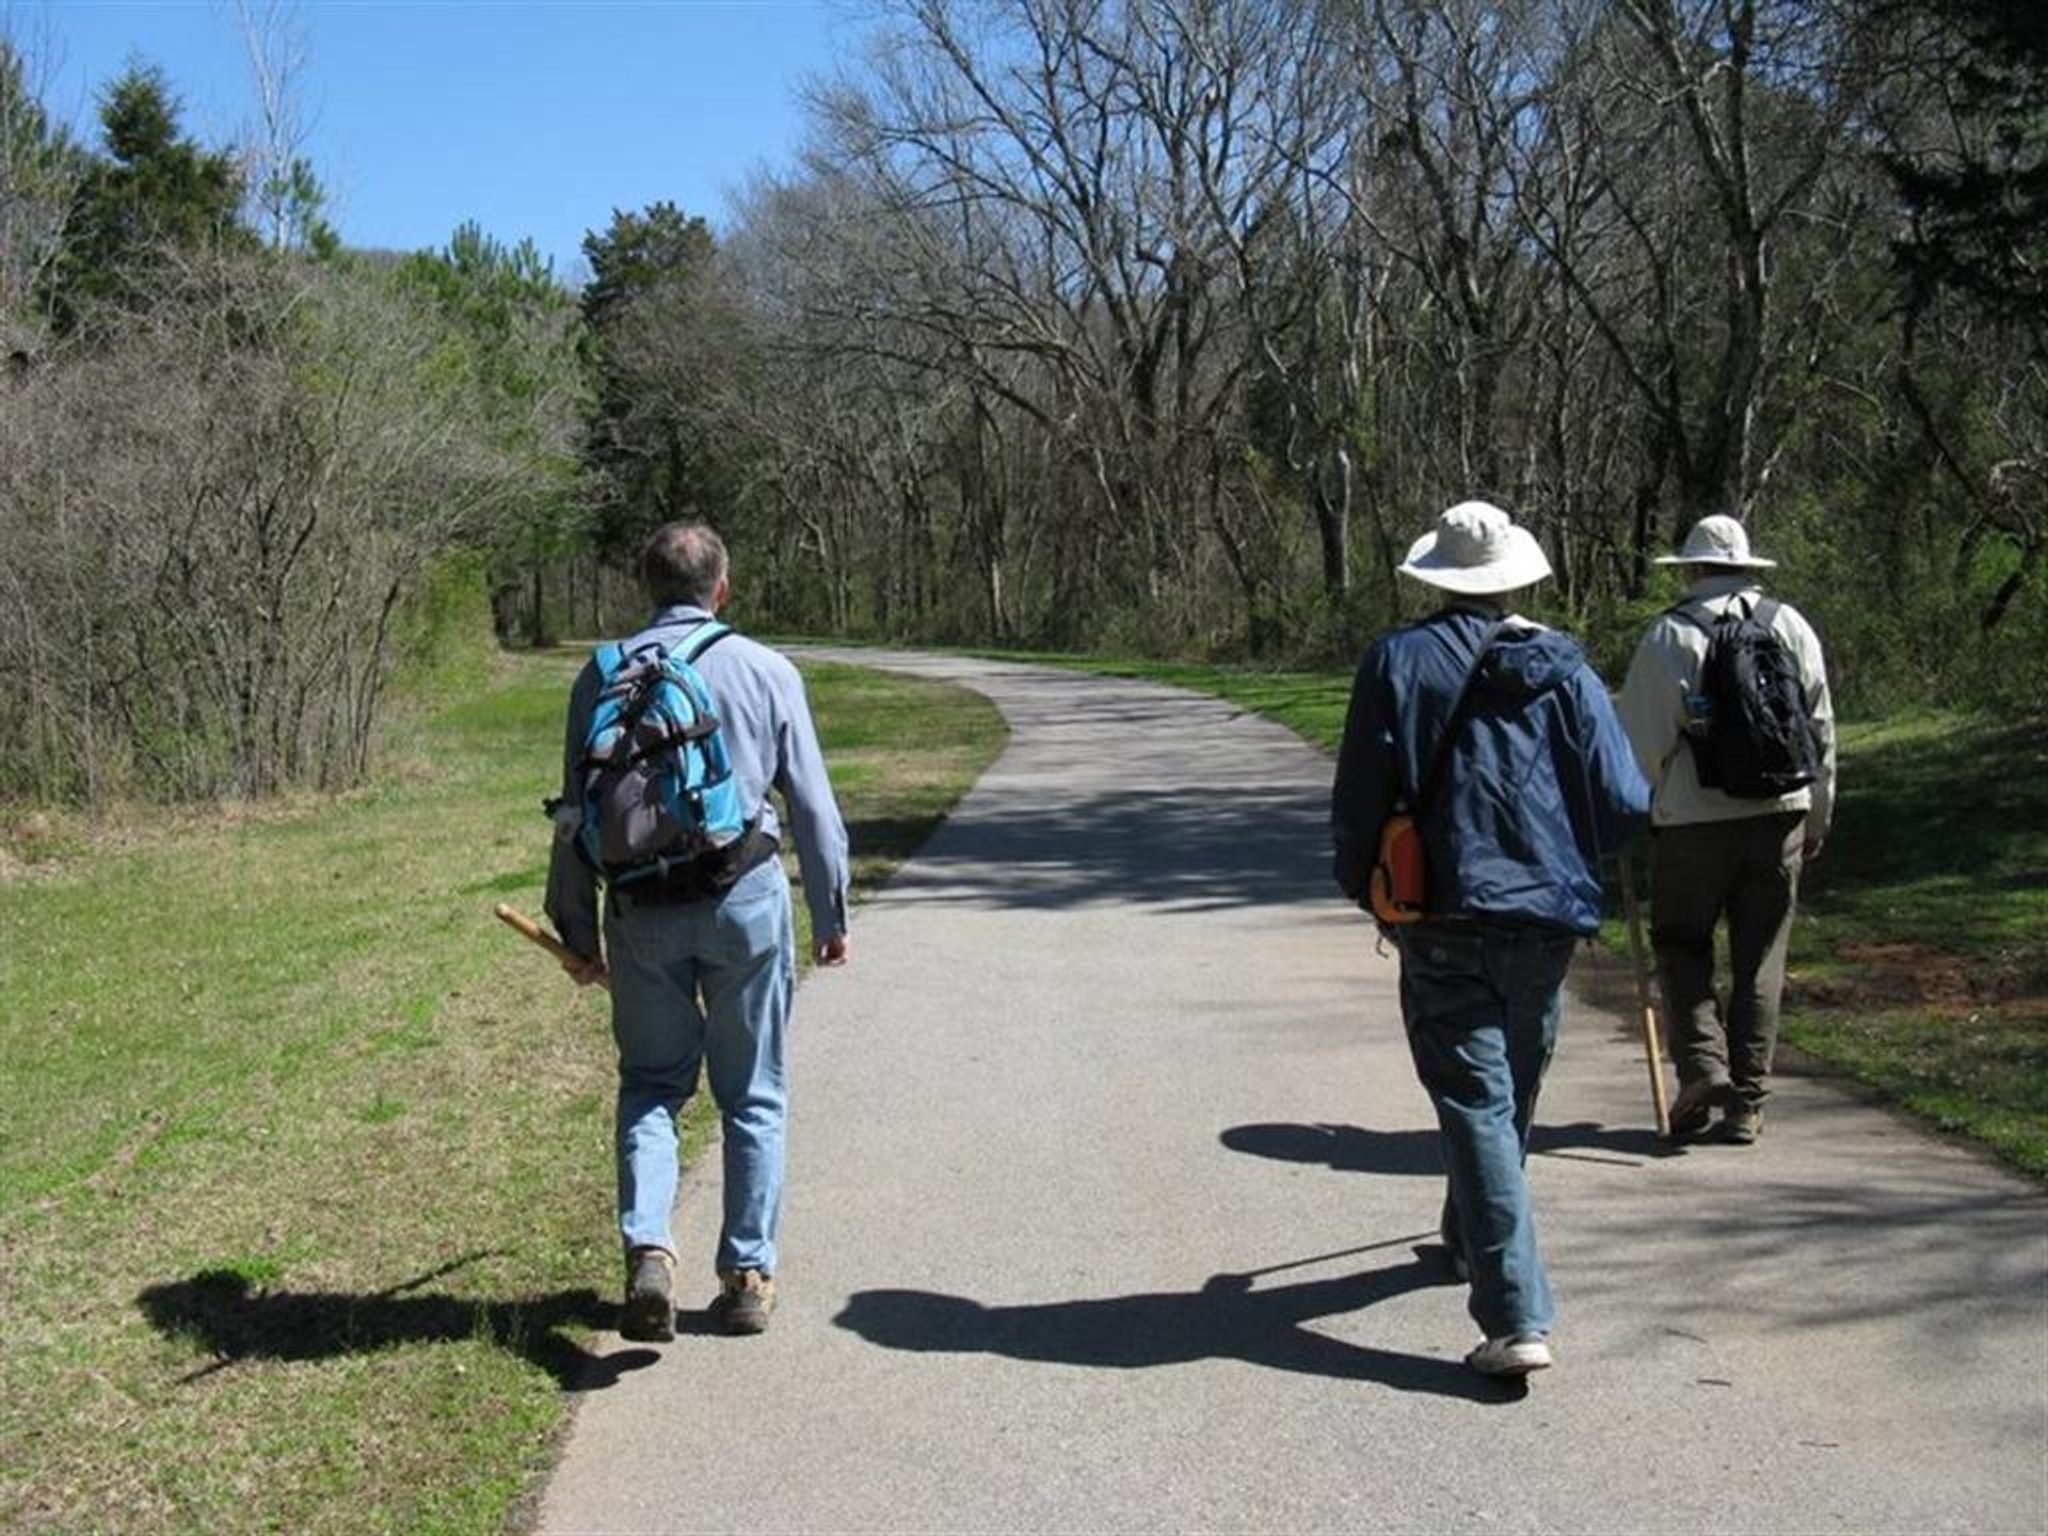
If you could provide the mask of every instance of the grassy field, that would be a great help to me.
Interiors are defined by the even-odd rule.
[[[1930,713],[1843,728],[1842,795],[1830,843],[1805,878],[1792,958],[1784,1038],[1944,1128],[1977,1138],[2018,1167],[2048,1178],[2048,722],[2002,722],[1955,714]],[[1259,671],[1181,663],[1021,655],[1106,675],[1151,679],[1217,695],[1287,725],[1319,748],[1335,753],[1349,697],[1349,674]]]
[[[1844,787],[1829,846],[1808,873],[1792,962],[1788,1036],[1801,1047],[1844,1068],[1946,1129],[1969,1133],[2036,1176],[2048,1177],[2048,722],[1996,722],[1948,714],[1846,727],[1842,742]]]
[[[0,1530],[486,1532],[501,1529],[544,1470],[592,1329],[607,1321],[617,1286],[609,1171],[610,1044],[599,994],[574,992],[550,963],[487,918],[497,899],[539,910],[547,840],[538,806],[559,748],[560,709],[577,656],[506,659],[491,695],[415,721],[402,760],[369,792],[238,817],[190,817],[91,842],[41,821],[17,826],[16,854],[44,858],[0,882]],[[866,887],[909,851],[1001,745],[1001,719],[978,695],[850,668],[806,669]],[[700,1212],[687,1232],[683,1285],[709,1288],[711,1231]]]

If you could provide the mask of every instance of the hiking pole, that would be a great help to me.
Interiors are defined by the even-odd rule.
[[[1331,1261],[1389,1248],[1407,1245],[1437,1236],[1433,1230],[1390,1239],[1233,1274],[1231,1278],[1249,1280],[1294,1269],[1316,1265]]]
[[[584,964],[586,959],[571,950],[550,932],[508,904],[498,903],[494,908],[495,916],[558,960],[566,964]],[[598,977],[598,984],[609,990],[609,975]]]
[[[1668,1138],[1670,1133],[1669,1118],[1656,1015],[1651,999],[1640,906],[1635,890],[1632,855],[1624,850],[1621,859],[1621,885],[1629,932],[1631,950],[1657,1131],[1660,1138]]]

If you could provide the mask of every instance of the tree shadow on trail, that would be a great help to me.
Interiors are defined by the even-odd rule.
[[[1391,1130],[1325,1123],[1301,1124],[1280,1122],[1244,1124],[1221,1131],[1219,1141],[1231,1150],[1287,1162],[1317,1164],[1339,1171],[1387,1175],[1442,1176],[1443,1170],[1439,1131],[1425,1126]],[[1559,1125],[1538,1124],[1531,1133],[1530,1153],[1636,1167],[1634,1160],[1664,1157],[1670,1152],[1649,1129],[1612,1128],[1591,1121]]]
[[[1427,1393],[1486,1403],[1511,1402],[1527,1389],[1479,1377],[1457,1362],[1345,1342],[1302,1326],[1311,1319],[1352,1312],[1421,1288],[1450,1283],[1450,1273],[1432,1250],[1417,1248],[1415,1259],[1394,1267],[1261,1290],[1252,1289],[1257,1273],[1217,1273],[1195,1291],[1154,1293],[1013,1306],[989,1306],[968,1298],[921,1291],[888,1289],[857,1292],[833,1321],[879,1347],[919,1352],[988,1353],[1019,1360],[1118,1369],[1136,1369],[1230,1358],[1278,1370],[1376,1383],[1397,1391]]]
[[[1022,803],[980,806],[973,817],[947,823],[890,884],[892,899],[938,905],[1045,911],[1122,904],[1149,911],[1200,912],[1301,903],[1333,904],[1339,899],[1328,876],[1328,792],[1281,788],[1254,797],[1168,786],[1063,794]]]
[[[188,1279],[149,1286],[136,1299],[144,1315],[161,1334],[193,1340],[217,1356],[213,1363],[183,1378],[190,1382],[244,1360],[321,1360],[368,1353],[404,1344],[485,1339],[545,1370],[566,1390],[589,1391],[611,1387],[624,1373],[653,1363],[659,1356],[652,1349],[630,1349],[595,1355],[567,1335],[569,1329],[607,1330],[616,1326],[618,1307],[585,1288],[505,1301],[479,1301],[439,1293],[403,1294],[468,1259],[380,1293],[259,1291],[248,1276],[231,1270],[204,1270]]]

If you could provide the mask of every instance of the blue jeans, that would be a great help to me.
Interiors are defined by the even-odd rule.
[[[1524,1165],[1538,1091],[1557,1039],[1561,991],[1574,939],[1554,928],[1482,922],[1418,922],[1400,934],[1402,1011],[1417,1074],[1436,1108],[1449,1176],[1444,1237],[1464,1255],[1471,1279],[1470,1313],[1488,1338],[1550,1331],[1555,1311],[1538,1249]]]
[[[619,1226],[626,1247],[655,1246],[677,1251],[670,1224],[678,1186],[677,1113],[694,1091],[702,1063],[723,1122],[724,1209],[715,1267],[774,1272],[783,1175],[786,1101],[786,1035],[794,984],[794,938],[788,882],[779,860],[771,859],[743,876],[721,902],[635,906],[629,898],[608,903],[605,928],[619,1075],[616,1120]]]

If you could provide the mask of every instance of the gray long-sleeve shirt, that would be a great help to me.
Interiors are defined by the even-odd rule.
[[[828,776],[800,674],[787,657],[736,632],[717,642],[693,665],[712,693],[745,815],[786,844],[793,835],[814,937],[821,940],[847,932],[848,840]],[[545,906],[565,945],[580,954],[596,957],[600,950],[595,877],[572,846],[581,804],[576,768],[600,687],[595,660],[583,667],[572,690],[565,732],[563,810],[558,815]],[[629,649],[654,641],[676,650],[692,628],[712,615],[687,603],[663,609],[647,628],[627,642]],[[767,791],[779,791],[787,815],[779,815]]]

